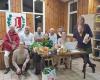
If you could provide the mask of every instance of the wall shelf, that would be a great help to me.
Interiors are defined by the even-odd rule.
[[[100,13],[98,11],[96,11],[97,13],[95,14],[94,27],[92,31],[93,31],[94,36],[93,36],[93,56],[95,57],[93,58],[94,60],[100,60],[100,48],[96,47],[96,46],[100,46],[100,37],[99,36],[100,36]],[[96,7],[99,8],[100,11],[100,5]],[[97,9],[98,10],[98,9]]]
[[[94,48],[95,50],[99,50],[100,52],[100,49],[98,48]]]
[[[93,39],[96,41],[100,41],[100,39]]]

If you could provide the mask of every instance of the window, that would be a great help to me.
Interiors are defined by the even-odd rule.
[[[75,0],[68,3],[68,35],[72,34],[75,26],[77,23],[77,0]]]
[[[36,13],[43,13],[43,1],[38,0],[34,2],[35,12]]]
[[[33,12],[35,20],[34,19],[35,23],[35,31],[37,31],[37,27],[41,27],[43,31],[45,31],[44,28],[45,28],[44,19],[44,6],[43,8],[44,4],[44,1],[42,0],[33,0],[34,4],[33,2],[34,6],[34,12]]]
[[[45,15],[44,1],[45,0],[22,0],[22,5],[23,3],[22,8],[23,12],[27,12],[30,13],[31,12],[33,14],[34,18],[34,22],[35,26],[34,29],[36,32],[38,25],[40,28],[41,26],[44,33],[45,29],[45,17],[44,13]]]
[[[23,12],[33,12],[33,0],[23,0]]]
[[[9,10],[9,5],[8,7],[9,0],[0,0],[0,10]]]
[[[39,26],[42,27],[43,30],[43,15],[35,15],[35,31],[37,31],[37,27]]]

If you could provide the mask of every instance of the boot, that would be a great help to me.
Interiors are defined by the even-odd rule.
[[[94,73],[95,73],[95,69],[96,65],[94,64],[91,65],[92,71]]]
[[[96,68],[96,64],[91,64],[94,65]],[[91,65],[88,66],[91,67]]]
[[[6,68],[5,72],[3,73],[6,74],[10,71],[10,68]]]

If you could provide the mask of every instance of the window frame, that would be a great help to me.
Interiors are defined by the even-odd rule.
[[[68,2],[68,19],[67,32],[68,37],[69,36],[73,36],[73,33],[70,33],[70,16],[71,14],[75,14],[76,13],[77,15],[78,9],[78,0],[76,0]],[[76,2],[77,2],[77,10],[75,11],[70,12],[70,5]]]
[[[34,15],[33,16],[33,26],[34,32],[36,32],[35,29],[35,15],[43,15],[43,33],[45,33],[45,0],[41,0],[43,1],[43,13],[35,13],[35,10],[34,3],[35,5],[34,1],[35,1],[37,0],[33,0],[33,8],[33,12],[23,12],[23,0],[21,0],[21,4],[22,4],[21,8],[21,12],[24,13],[28,14],[26,13]]]
[[[23,0],[21,0],[21,12],[24,13],[29,13],[30,14],[34,12],[35,11],[31,12],[24,12],[23,9]],[[33,3],[33,8],[34,8],[34,2]],[[33,1],[34,1],[34,0],[33,0]],[[34,10],[34,9],[33,9],[33,10]]]
[[[1,10],[0,8],[0,12],[10,12],[11,10],[11,1],[9,0],[8,1],[9,6],[8,4],[8,10]]]

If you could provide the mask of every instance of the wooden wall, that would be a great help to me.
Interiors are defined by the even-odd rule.
[[[65,10],[64,11],[65,4],[66,3],[64,3],[59,0],[45,0],[45,10],[46,8],[45,13],[45,17],[46,21],[45,19],[46,27],[46,31],[47,31],[52,27],[56,29],[56,31],[58,27],[63,26],[64,26],[65,29],[64,23],[64,19],[65,15],[64,16]],[[67,7],[67,6],[66,5],[66,7]]]
[[[68,11],[68,3],[66,2],[64,3],[59,0],[45,0],[45,21],[46,31],[47,31],[52,27],[53,27],[57,30],[58,27],[63,26],[65,31],[67,31],[67,27]],[[97,5],[100,3],[96,1],[98,0],[78,0],[78,16],[83,15],[81,14],[95,13],[96,5]],[[5,23],[6,16],[6,12],[0,12],[0,37],[1,39],[4,35],[6,31],[6,21]],[[15,12],[20,13],[21,11],[21,0],[10,0],[11,10],[11,12]],[[34,17],[32,13],[27,13],[26,16],[27,20],[25,21],[27,21],[27,25],[31,27],[31,31],[34,31],[34,26],[33,22],[34,18],[33,20]],[[90,6],[90,1],[92,1],[91,5]]]
[[[2,39],[5,34],[6,30],[6,12],[4,11],[5,12],[1,11],[0,14],[0,39]],[[11,12],[20,13],[22,12],[21,7],[21,0],[10,0],[10,10]],[[27,21],[26,25],[29,26],[31,31],[33,32],[34,31],[33,24],[33,17],[32,13],[30,14],[31,13],[26,13],[26,23]]]
[[[88,14],[88,0],[78,0],[78,16],[85,14]]]
[[[4,12],[0,12],[0,38],[1,40],[4,35],[6,31],[6,28],[5,30],[6,26],[6,22],[5,24],[6,17]]]

